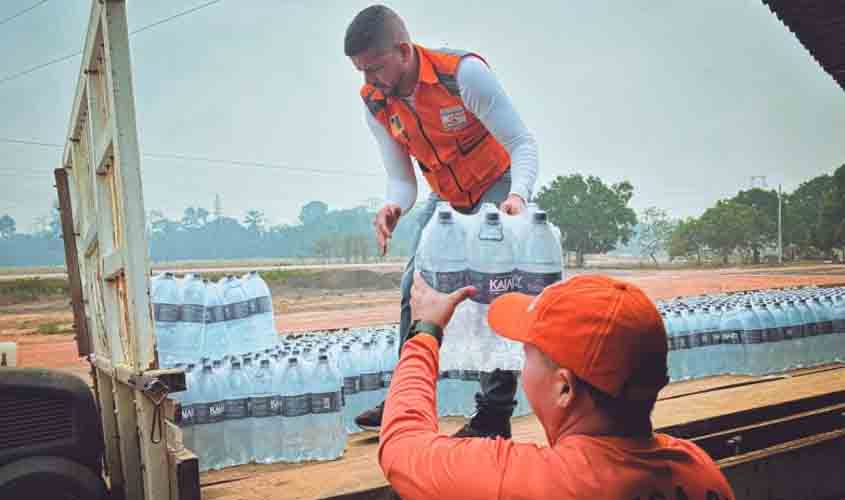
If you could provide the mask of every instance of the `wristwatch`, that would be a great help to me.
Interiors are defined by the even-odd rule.
[[[432,322],[420,320],[414,320],[411,326],[408,338],[408,340],[412,338],[419,333],[425,333],[434,337],[438,343],[438,347],[442,346],[443,330],[439,325]]]

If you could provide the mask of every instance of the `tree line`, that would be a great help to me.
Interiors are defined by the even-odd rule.
[[[684,258],[700,264],[706,261],[717,261],[726,264],[735,256],[748,263],[759,263],[777,245],[778,195],[776,191],[757,188],[741,191],[731,198],[719,200],[700,216],[674,220],[662,208],[650,207],[637,214],[629,205],[635,188],[628,180],[608,185],[597,176],[572,175],[557,177],[538,191],[535,202],[562,231],[562,249],[575,255],[576,265],[583,266],[585,255],[606,253],[621,248],[629,249],[658,263],[658,257]],[[332,210],[324,201],[311,201],[301,208],[297,223],[270,225],[262,210],[248,210],[241,219],[220,214],[214,215],[203,207],[191,206],[184,209],[181,218],[173,219],[156,210],[149,212],[147,229],[152,261],[213,260],[256,258],[317,258],[325,261],[368,262],[379,258],[372,227],[374,212],[366,207]],[[830,175],[821,175],[802,183],[795,191],[781,195],[784,249],[786,259],[833,257],[836,249],[845,252],[845,164]],[[32,233],[17,233],[15,220],[9,215],[0,216],[0,265],[60,265],[64,262],[58,207],[54,204],[49,216],[42,218],[38,230]],[[402,218],[391,241],[389,256],[408,257],[416,227],[416,215],[419,205]]]

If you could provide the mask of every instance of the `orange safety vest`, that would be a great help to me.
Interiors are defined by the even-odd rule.
[[[415,48],[419,61],[419,73],[413,107],[399,97],[386,97],[374,86],[365,83],[361,90],[361,95],[369,110],[408,154],[414,157],[433,191],[458,208],[469,208],[475,205],[483,194],[510,166],[510,155],[472,112],[465,107],[458,88],[456,74],[459,62],[465,57],[478,55],[469,52],[439,49],[434,51],[415,44]]]

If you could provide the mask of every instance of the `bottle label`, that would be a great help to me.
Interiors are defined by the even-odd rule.
[[[283,399],[281,395],[276,395],[271,398],[270,403],[270,411],[272,415],[281,415],[283,410]]]
[[[272,416],[271,404],[272,396],[264,396],[258,397],[250,398],[248,402],[249,413],[250,417],[259,418],[269,417]]]
[[[470,299],[481,304],[489,304],[498,297],[506,293],[514,291],[514,276],[513,272],[495,273],[485,273],[469,270],[468,273],[468,283],[477,289],[476,294]]]
[[[700,347],[702,344],[702,335],[699,333],[693,333],[695,334],[690,334],[688,337],[689,347],[694,349],[695,348]]]
[[[762,334],[762,330],[755,329],[753,330],[744,330],[742,333],[742,344],[758,344],[763,342]]]
[[[246,397],[239,399],[224,400],[225,412],[225,417],[227,420],[236,419],[242,419],[248,417],[248,406]]]
[[[346,396],[359,393],[360,391],[360,378],[356,376],[351,377],[344,377],[343,394]]]
[[[195,411],[194,405],[182,405],[180,402],[179,407],[179,411],[175,414],[180,417],[180,421],[176,423],[181,427],[186,427],[194,425],[195,421],[194,417]]]
[[[463,370],[461,374],[461,379],[465,381],[480,381],[480,370]]]
[[[833,329],[833,321],[824,321],[818,323],[817,329],[819,335],[825,335],[832,334],[834,330]]]
[[[446,370],[444,374],[444,378],[448,379],[457,380],[461,380],[462,378],[462,371],[459,369],[454,369],[450,370]]]
[[[711,332],[700,332],[697,336],[698,338],[697,343],[698,341],[698,346],[703,347],[711,346],[713,344]]]
[[[184,304],[181,309],[181,320],[184,322],[199,323],[203,323],[205,318],[205,307],[200,305],[190,304]]]
[[[206,307],[204,310],[204,320],[206,324],[221,322],[225,321],[225,314],[224,307],[221,305],[216,306]]]
[[[845,334],[845,319],[841,319],[837,320],[834,320],[833,328],[835,333]]]
[[[675,340],[674,337],[667,337],[667,349],[668,351],[672,351],[676,350]]]
[[[194,405],[194,424],[208,424],[217,423],[223,421],[225,417],[225,406],[223,401],[216,401],[218,402],[204,403],[199,403]]]
[[[421,276],[427,284],[436,290],[442,293],[451,293],[467,285],[467,276],[465,271],[447,272],[426,271],[421,271]]]
[[[688,335],[675,336],[677,349],[682,350],[690,348],[690,341]]]
[[[249,316],[250,307],[249,306],[249,301],[243,301],[237,303],[229,304],[225,306],[225,318],[228,320],[234,320],[246,318]]]
[[[266,296],[262,296],[254,299],[253,301],[255,305],[255,314],[259,314],[270,313],[272,309],[272,303],[270,297]]]
[[[562,280],[562,271],[550,273],[535,273],[518,270],[514,270],[514,287],[520,292],[531,295],[539,295],[548,286]]]
[[[382,372],[381,375],[381,386],[384,388],[390,387],[389,386],[392,379],[393,371],[388,371],[390,372]]]
[[[191,405],[194,410],[193,420],[195,425],[205,424],[209,423],[209,405],[206,403],[196,403],[198,404]]]
[[[319,393],[313,393],[310,395],[311,407],[311,412],[315,414],[320,414],[338,412],[341,410],[341,394],[339,390],[335,392]]]
[[[767,336],[769,342],[778,342],[784,340],[784,335],[783,328],[775,327],[767,329]]]
[[[306,394],[300,394],[302,395],[288,396],[284,396],[282,399],[282,415],[285,417],[297,417],[309,414],[311,412],[310,403],[310,397]]]
[[[375,373],[368,373],[360,375],[360,392],[370,391],[382,389],[381,380],[381,372]]]
[[[155,321],[164,322],[176,322],[180,321],[181,315],[181,307],[173,304],[155,303],[153,306]]]

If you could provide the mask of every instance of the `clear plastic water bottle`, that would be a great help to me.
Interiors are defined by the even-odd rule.
[[[791,362],[788,366],[790,368],[800,368],[808,366],[810,358],[808,339],[805,337],[804,318],[800,310],[793,299],[787,299],[784,309],[786,314],[786,326],[784,329],[784,341],[788,343],[788,349],[790,354]]]
[[[247,297],[250,302],[250,309],[252,322],[256,332],[257,343],[262,348],[269,348],[275,346],[278,340],[278,335],[275,326],[271,294],[269,288],[266,283],[256,271],[252,271],[243,277],[244,288],[247,294]]]
[[[182,436],[182,442],[184,447],[190,450],[194,451],[194,406],[193,406],[197,390],[194,371],[195,365],[190,363],[184,367],[177,363],[176,368],[184,368],[186,384],[186,390],[180,392],[172,393],[171,397],[179,403],[178,407],[180,419],[179,425]]]
[[[339,383],[339,377],[332,369],[327,355],[321,354],[318,359],[310,395],[312,416],[311,425],[314,438],[313,443],[312,458],[319,460],[332,460],[341,456],[345,447],[346,435],[341,404],[341,387]]]
[[[151,298],[155,323],[156,343],[160,365],[164,367],[172,367],[178,362],[176,350],[176,344],[180,328],[182,298],[180,288],[174,274],[168,272],[158,279]]]
[[[225,411],[225,419],[223,427],[226,445],[226,466],[248,464],[255,456],[252,444],[251,434],[252,428],[249,418],[248,403],[251,391],[250,382],[239,360],[234,360],[231,364],[231,371],[228,378],[228,388],[224,399]]]
[[[343,345],[338,361],[338,366],[343,379],[344,422],[347,433],[351,433],[360,432],[361,430],[354,421],[355,417],[367,409],[363,403],[362,395],[360,391],[360,374],[357,361],[356,353],[353,352],[350,345]]]
[[[273,413],[272,402],[274,398],[273,385],[273,375],[269,359],[262,359],[258,368],[255,372],[252,382],[252,394],[249,400],[249,407],[251,426],[251,438],[256,463],[271,463],[279,460],[277,456],[278,451],[273,436],[275,434],[277,422]]]
[[[740,310],[734,305],[729,305],[725,310],[720,323],[720,331],[723,349],[724,366],[726,367],[726,373],[741,373],[743,364],[745,361],[745,355],[742,344],[742,336],[745,326],[740,315]]]
[[[225,431],[222,426],[225,416],[225,407],[222,387],[217,375],[213,371],[212,364],[205,364],[198,379],[198,390],[197,399],[194,404],[194,431],[195,451],[199,458],[199,464],[200,470],[204,471],[223,467],[226,462]]]
[[[227,330],[227,337],[231,351],[236,354],[242,354],[256,351],[258,347],[254,328],[249,315],[250,309],[249,302],[240,280],[231,275],[222,283],[223,291],[223,303],[225,310]]]
[[[808,303],[806,299],[802,298],[797,301],[796,306],[802,317],[804,328],[804,341],[806,345],[806,351],[808,355],[807,366],[815,366],[823,363],[825,355],[821,350],[819,343],[818,328],[818,316],[816,312]]]
[[[364,404],[368,409],[374,407],[381,402],[381,388],[382,390],[380,358],[379,354],[373,351],[372,346],[370,342],[364,342],[358,359],[360,363],[360,392]]]
[[[282,460],[291,463],[297,463],[306,460],[306,438],[310,430],[310,397],[306,388],[304,375],[302,371],[297,357],[293,356],[288,359],[283,378],[284,383],[280,390],[282,398],[282,421],[281,432],[277,433],[279,437],[277,444]]]
[[[205,327],[204,344],[201,356],[218,359],[229,354],[229,344],[227,338],[227,327],[222,297],[220,289],[217,285],[204,280],[206,288],[205,319]]]
[[[398,362],[398,348],[393,339],[389,338],[386,342],[383,351],[381,366],[382,399],[386,398],[387,393],[393,376],[394,370]]]
[[[514,274],[514,280],[515,288],[522,293],[533,295],[538,295],[548,286],[561,280],[563,275],[563,268],[561,248],[547,220],[547,214],[543,211],[536,211],[533,215],[524,240],[520,246],[516,259]]]
[[[188,274],[182,281],[182,301],[180,319],[173,345],[174,357],[181,362],[186,363],[197,360],[204,348],[206,305],[206,286],[199,274]]]
[[[471,329],[475,330],[477,342],[469,353],[468,358],[477,370],[490,370],[497,368],[491,355],[497,351],[496,346],[500,338],[492,332],[487,321],[487,311],[491,302],[500,296],[514,290],[514,252],[510,241],[505,238],[505,231],[498,211],[483,211],[484,220],[479,227],[475,244],[470,246],[468,278],[469,283],[476,288],[476,292],[471,299],[470,310]]]
[[[832,304],[828,297],[823,297],[817,292],[810,302],[816,312],[818,321],[817,331],[818,335],[817,342],[819,346],[820,356],[821,363],[829,363],[835,361],[837,348],[834,334],[834,316]]]

